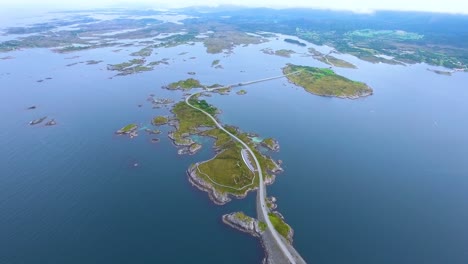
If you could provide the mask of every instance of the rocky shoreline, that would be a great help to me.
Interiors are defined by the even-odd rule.
[[[272,151],[279,152],[280,148],[279,142],[276,140],[272,138],[268,138],[264,140],[260,143],[263,147],[265,147]]]
[[[187,171],[189,182],[200,190],[208,193],[210,200],[212,200],[215,204],[219,205],[223,205],[231,201],[231,198],[225,193],[221,193],[216,190],[212,185],[198,176],[195,171],[199,163],[195,163],[197,164],[191,166]]]
[[[254,218],[247,216],[242,212],[234,212],[236,213],[224,214],[222,217],[222,221],[227,225],[242,232],[247,233],[255,237],[261,237],[261,235],[264,231],[265,230],[260,227],[260,224],[258,220]]]
[[[265,256],[262,263],[282,263],[282,258],[278,258],[278,256],[275,256],[276,252],[271,252],[272,248],[266,248],[272,245],[272,240],[271,233],[265,232],[267,228],[267,224],[264,222],[248,216],[241,212],[232,212],[234,213],[224,214],[222,218],[223,223],[237,230],[251,235],[255,237],[259,238],[261,244],[264,251]],[[292,228],[288,225],[290,231],[285,239],[292,245],[292,239],[294,232]],[[281,214],[277,212],[272,212],[277,215],[283,219]]]
[[[311,94],[324,97],[331,97],[343,99],[353,99],[351,100],[359,99],[365,97],[367,97],[373,95],[373,90],[371,89],[370,91],[359,94],[343,96],[331,95],[325,95],[317,94],[313,92],[309,91],[300,85],[296,83],[288,78],[288,82],[304,89],[304,91],[305,91]],[[370,88],[369,85],[368,87]]]
[[[196,169],[202,162],[198,162],[190,167],[187,171],[188,178],[191,184],[196,187],[200,190],[208,193],[209,197],[215,204],[219,205],[223,205],[231,201],[231,196],[238,199],[242,199],[246,197],[250,191],[254,191],[258,189],[258,186],[253,187],[249,188],[246,188],[243,194],[224,193],[217,190],[218,189],[212,185],[214,184],[204,179],[197,174]],[[277,170],[272,171],[270,177],[265,177],[264,180],[265,185],[269,185],[273,184],[276,178],[276,175],[284,170],[278,166]]]
[[[280,213],[277,211],[272,211],[270,212],[281,218],[285,225],[287,225],[289,229],[289,231],[286,237],[285,238],[289,243],[291,246],[293,242],[294,231],[292,227],[286,222],[284,216]]]

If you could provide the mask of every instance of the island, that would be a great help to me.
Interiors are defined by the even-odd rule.
[[[243,95],[247,94],[247,91],[242,89],[243,90],[239,90],[238,92],[235,93],[238,95]]]
[[[297,40],[287,38],[283,40],[285,41],[285,42],[297,45],[304,47],[306,46],[306,44],[301,42]]]
[[[236,143],[227,133],[216,127],[213,121],[206,115],[200,111],[191,107],[185,102],[180,102],[173,107],[174,119],[178,121],[174,126],[176,130],[169,133],[169,137],[173,140],[174,145],[182,147],[178,153],[183,154],[191,153],[194,149],[198,150],[200,147],[189,137],[192,135],[211,137],[215,139],[214,148],[216,156],[209,160],[195,163],[187,170],[190,182],[199,189],[208,192],[210,198],[214,203],[222,205],[230,201],[231,197],[242,198],[246,196],[248,192],[258,189],[258,177],[254,174],[255,167],[252,163],[253,159],[248,153],[244,152],[242,146]],[[248,133],[244,133],[232,126],[226,126],[224,128],[250,146],[264,171],[265,171],[264,179],[267,184],[273,183],[276,174],[282,172],[281,167],[272,159],[260,153],[256,148],[259,144],[254,142]],[[217,108],[209,104],[204,100],[200,100],[197,95],[189,99],[190,104],[204,111],[215,118],[219,112]]]
[[[158,116],[154,118],[153,117],[152,124],[156,126],[163,125],[167,124],[169,121],[167,117],[163,116]]]
[[[211,65],[213,67],[219,65],[220,61],[221,60],[217,59],[213,61]]]
[[[139,73],[141,72],[150,71],[153,69],[153,65],[143,65],[147,62],[143,59],[133,59],[126,62],[121,63],[117,64],[109,64],[106,68],[111,71],[116,71],[120,72],[116,76],[121,76]]]
[[[428,68],[427,70],[435,73],[441,75],[451,76],[454,71],[446,71],[434,69],[430,69]]]
[[[56,119],[51,119],[50,121],[46,122],[45,126],[53,126],[57,124],[55,120]]]
[[[152,55],[153,49],[150,47],[146,47],[138,51],[131,53],[130,56],[137,56],[144,57],[148,57]]]
[[[130,139],[131,138],[138,136],[137,132],[138,128],[138,125],[134,124],[130,124],[116,131],[115,133],[119,135],[129,135]]]
[[[198,88],[203,87],[199,80],[192,78],[188,78],[188,79],[175,82],[169,84],[169,85],[162,87],[171,90],[189,90],[193,88]]]
[[[262,233],[266,230],[267,227],[265,222],[259,221],[257,219],[250,217],[246,215],[242,212],[237,212],[233,213],[222,215],[222,221],[233,228],[246,233],[250,234],[255,237],[260,237]]]
[[[341,59],[339,59],[335,57],[330,55],[334,51],[330,51],[328,54],[324,54],[311,47],[310,49],[309,47],[309,53],[311,53],[315,59],[316,59],[322,62],[335,67],[350,68],[356,68],[358,67],[351,63]]]
[[[35,125],[43,122],[47,117],[46,115],[45,117],[41,117],[41,118],[33,120],[29,122],[29,125]]]
[[[287,64],[287,66],[283,68],[283,72],[291,83],[304,88],[308,92],[318,95],[323,96],[354,99],[367,96],[372,95],[373,91],[371,88],[364,83],[351,80],[335,73],[333,70],[325,68],[320,68],[305,66],[300,66],[291,64]]]

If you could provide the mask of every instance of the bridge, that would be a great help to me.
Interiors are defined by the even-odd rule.
[[[287,243],[275,229],[268,215],[269,209],[266,205],[265,201],[266,199],[266,188],[264,182],[263,173],[259,162],[251,148],[247,144],[224,128],[214,117],[205,111],[190,104],[190,98],[204,92],[211,92],[222,89],[249,85],[281,78],[301,72],[297,71],[284,75],[244,82],[222,87],[212,88],[205,88],[205,90],[194,93],[186,97],[185,101],[188,106],[201,112],[210,118],[214,122],[217,127],[243,146],[245,154],[242,154],[243,160],[252,172],[255,172],[254,168],[250,162],[250,159],[243,157],[248,153],[254,160],[259,179],[259,188],[257,194],[257,203],[258,219],[263,221],[266,223],[267,227],[264,233],[267,233],[266,237],[270,238],[271,237],[277,247],[281,252],[285,260],[292,264],[301,263],[306,263],[299,255],[292,246]],[[277,260],[276,263],[282,263]],[[265,247],[269,247],[266,244]]]

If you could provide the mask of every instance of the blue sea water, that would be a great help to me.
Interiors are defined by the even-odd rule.
[[[296,54],[290,59],[260,53],[264,47],[293,49],[303,53],[307,49],[277,41],[235,49],[231,56],[206,54],[202,45],[186,46],[158,50],[151,59],[171,58],[170,65],[160,65],[151,72],[109,79],[116,73],[106,70],[106,64],[125,62],[134,48],[116,53],[109,49],[92,50],[70,54],[57,54],[41,48],[10,53],[12,60],[0,60],[0,110],[1,116],[0,147],[0,263],[259,263],[264,255],[257,239],[224,226],[220,219],[222,214],[239,210],[255,215],[255,194],[221,207],[213,204],[206,194],[189,185],[185,171],[191,163],[212,158],[211,140],[196,138],[204,143],[203,151],[193,156],[179,156],[167,137],[168,128],[163,128],[163,135],[149,136],[142,132],[135,140],[114,135],[114,131],[129,123],[150,126],[151,117],[170,114],[169,109],[152,109],[146,99],[149,94],[180,100],[183,93],[160,89],[164,84],[190,77],[186,72],[195,71],[202,83],[233,83],[279,75],[284,64],[289,62],[314,66],[326,66],[314,59]],[[351,56],[340,56],[358,65],[359,69],[334,69],[341,75],[370,84],[375,94],[357,101],[315,96],[281,79],[245,87],[247,95],[214,96],[205,99],[223,111],[219,118],[225,123],[237,126],[244,131],[278,139],[282,150],[272,156],[283,161],[285,171],[267,191],[278,198],[278,208],[295,231],[294,245],[309,263],[466,263],[468,259],[468,177],[468,74],[458,73],[450,77],[435,74],[426,70],[427,65],[395,66],[362,62]],[[43,116],[56,119],[58,125],[53,127],[29,126],[27,122]],[[102,64],[65,66],[70,63],[91,60],[104,60]],[[218,58],[225,69],[213,69],[210,63]],[[162,139],[156,144],[149,142],[155,136]],[[36,110],[25,110],[32,105],[38,105]]]

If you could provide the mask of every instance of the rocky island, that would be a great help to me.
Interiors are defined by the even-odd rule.
[[[364,83],[351,80],[335,73],[333,70],[325,68],[320,68],[305,66],[301,66],[289,64],[283,68],[283,73],[287,75],[288,80],[298,86],[303,87],[306,91],[317,95],[342,98],[357,99],[357,98],[372,95],[373,90]]]
[[[264,139],[261,143],[261,145],[273,151],[274,151],[278,152],[280,148],[279,143],[278,141],[272,138],[266,138],[268,139]]]
[[[204,86],[200,83],[200,81],[193,78],[188,78],[188,79],[175,82],[172,83],[162,88],[165,88],[171,90],[189,90],[193,88],[200,88]]]
[[[222,216],[222,221],[226,224],[242,232],[248,233],[255,237],[260,237],[262,233],[266,230],[266,223],[257,220],[257,219],[250,217],[246,215],[242,212],[236,212],[234,213],[226,214]]]
[[[168,123],[169,121],[167,117],[163,116],[159,116],[155,117],[152,121],[152,124],[156,126],[164,125]]]
[[[190,182],[200,189],[209,193],[209,197],[217,204],[224,204],[230,201],[230,196],[238,198],[242,198],[246,196],[248,192],[258,188],[258,178],[247,166],[244,161],[241,153],[242,149],[231,137],[220,129],[215,127],[214,123],[209,117],[197,110],[190,107],[184,102],[180,102],[173,107],[174,119],[178,120],[176,130],[169,134],[175,145],[184,147],[179,150],[179,154],[189,154],[202,147],[190,138],[190,135],[197,135],[211,137],[216,140],[214,146],[216,154],[212,159],[194,164],[187,170]],[[254,148],[258,145],[247,134],[234,127],[227,126],[226,129],[231,133],[235,135],[252,147],[256,156],[265,172],[265,182],[271,184],[274,180],[274,174],[282,171],[278,164],[270,158],[263,155]],[[198,98],[190,98],[191,104],[215,117],[218,112],[217,108]]]
[[[44,117],[30,121],[29,124],[30,125],[35,125],[43,122],[47,117],[48,116]]]
[[[135,124],[130,124],[116,131],[115,133],[119,135],[127,135],[131,138],[138,136],[137,129],[138,131],[138,126]]]
[[[335,57],[330,55],[330,54],[334,52],[334,51],[329,52],[328,54],[324,54],[320,52],[313,48],[309,48],[309,53],[311,53],[313,57],[314,58],[322,62],[335,67],[348,68],[352,68],[354,69],[358,67],[351,63],[341,59],[339,59]]]

